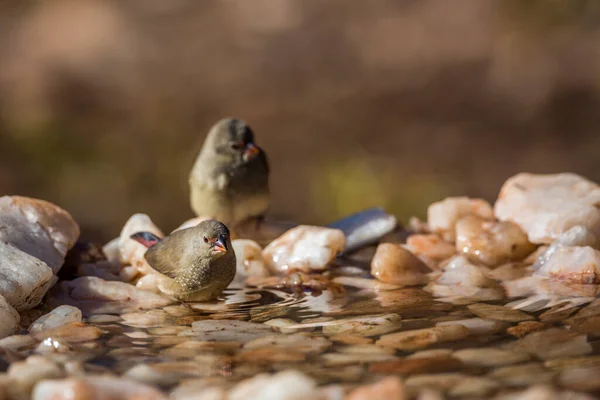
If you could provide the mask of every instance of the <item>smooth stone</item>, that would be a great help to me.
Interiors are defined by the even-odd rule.
[[[60,326],[75,322],[82,322],[82,313],[78,308],[66,305],[62,305],[52,310],[50,313],[46,314],[35,321],[29,328],[29,332],[34,335],[42,332],[56,328]]]
[[[308,323],[304,322],[301,324],[293,325],[292,328],[307,327],[323,327],[323,332],[326,336],[343,335],[376,336],[391,332],[400,328],[402,324],[400,315],[396,314],[381,314],[379,315],[374,315],[358,317],[340,318],[340,319]]]
[[[534,320],[535,318],[527,313],[502,306],[485,304],[483,303],[478,303],[467,306],[469,311],[482,318],[511,322],[518,322],[530,320]]]
[[[315,398],[316,390],[316,382],[303,373],[292,370],[287,370],[272,375],[264,373],[245,380],[237,384],[229,393],[228,400],[245,400],[250,399],[273,400],[294,400]]]
[[[574,226],[580,225],[585,227],[596,234],[600,233],[600,209],[596,206],[600,201],[600,186],[578,175],[571,173],[550,174],[544,175],[525,173],[520,173],[508,179],[503,185],[494,209],[496,217],[500,220],[513,222],[520,226],[528,235],[530,241],[534,243],[551,243]]]
[[[455,372],[463,368],[463,363],[459,360],[455,358],[447,356],[437,356],[433,357],[426,357],[408,358],[391,361],[372,363],[369,368],[369,372],[377,374],[392,374],[409,375],[429,373],[436,373]]]
[[[590,247],[597,250],[600,249],[600,244],[597,235],[586,227],[585,226],[577,225],[563,233],[549,246],[541,246],[544,250],[537,255],[534,260],[533,265],[534,270],[539,270],[558,249],[565,247]]]
[[[539,276],[557,278],[567,282],[579,284],[595,284],[600,283],[600,251],[588,246],[584,247],[561,247],[554,250],[535,274]]]
[[[377,279],[383,282],[403,286],[412,286],[426,283],[428,280],[427,274],[432,271],[422,261],[408,250],[399,245],[390,243],[380,243],[371,262],[371,274]]]
[[[516,262],[503,264],[492,270],[487,274],[489,278],[494,279],[498,281],[509,281],[519,279],[531,274],[531,269],[525,265],[527,264]]]
[[[167,396],[160,393],[157,389],[128,379],[106,376],[89,376],[81,378],[71,378],[60,380],[44,380],[37,384],[32,396],[32,400],[52,400],[67,399],[66,394],[69,399],[127,400],[168,400]]]
[[[42,356],[32,355],[25,360],[12,363],[7,372],[8,376],[11,380],[11,384],[8,388],[9,398],[20,399],[25,399],[29,398],[34,387],[38,382],[47,379],[55,379],[65,377],[65,371],[55,363]],[[32,398],[36,399],[35,394]]]
[[[56,282],[56,278],[53,274],[52,269],[42,261],[26,253],[11,245],[0,241],[0,295],[4,297],[8,303],[18,311],[28,310],[38,305],[50,287]]]
[[[138,213],[131,216],[123,227],[119,237],[119,260],[124,265],[130,264],[134,266],[143,274],[147,274],[152,272],[152,268],[149,266],[144,258],[144,255],[147,249],[145,246],[130,238],[132,234],[143,231],[152,233],[160,238],[164,237],[163,233],[152,221],[149,216],[145,214]]]
[[[325,353],[320,358],[324,366],[329,367],[346,366],[387,361],[398,359],[395,355],[387,353],[362,353],[358,354],[350,353]]]
[[[166,386],[173,385],[183,380],[198,377],[210,376],[213,375],[227,364],[227,358],[222,356],[214,355],[202,356],[202,362],[190,361],[169,361],[150,364],[139,364],[132,367],[123,374],[123,377],[131,379],[144,384]]]
[[[296,269],[308,272],[313,271],[319,271],[325,269],[330,262],[344,249],[345,243],[345,236],[341,230],[312,226],[302,225],[291,229],[269,244],[263,251],[263,256],[267,266],[273,273],[281,274]]]
[[[212,219],[213,218],[205,217],[195,217],[188,220],[184,221],[181,225],[171,232],[172,233],[177,231],[180,230],[191,228],[196,226],[203,221]]]
[[[543,330],[546,328],[546,324],[536,321],[524,321],[519,323],[515,326],[513,326],[507,329],[507,333],[518,338],[521,338],[531,333]]]
[[[40,331],[36,333],[32,333],[32,336],[38,340],[43,340],[46,338],[50,337],[54,339],[68,343],[79,343],[94,340],[100,337],[103,333],[103,331],[96,327],[78,322],[67,323],[56,327]]]
[[[473,261],[492,267],[511,261],[520,261],[535,250],[535,245],[529,242],[527,236],[518,225],[506,221],[500,222],[487,220],[473,216],[468,216],[459,220],[456,225],[456,247],[458,252],[463,254]]]
[[[247,277],[251,276],[262,277],[266,277],[270,275],[270,273],[264,262],[262,254],[262,248],[259,244],[252,240],[246,239],[236,239],[231,242],[237,258],[235,281],[243,283]]]
[[[408,389],[412,392],[416,390],[431,389],[442,391],[448,391],[464,380],[469,376],[459,373],[441,373],[439,374],[433,374],[413,375],[406,379],[405,383]]]
[[[20,321],[20,316],[18,312],[10,305],[2,295],[0,295],[0,339],[4,338],[14,333],[18,330]]]
[[[231,320],[204,320],[192,323],[192,333],[198,340],[205,341],[214,341],[225,342],[229,341],[242,342],[248,342],[254,339],[273,334],[272,327],[262,324],[243,321]]]
[[[360,248],[377,242],[384,236],[394,230],[397,225],[397,221],[395,217],[387,213],[382,208],[373,208],[350,215],[327,226],[328,228],[337,229],[343,232],[346,238],[343,252],[351,252]]]
[[[369,385],[363,385],[351,391],[346,398],[346,400],[372,400],[376,399],[395,400],[404,400],[408,398],[403,382],[397,377],[385,377],[374,383]]]
[[[153,309],[163,307],[175,302],[168,297],[139,289],[127,283],[114,281],[107,281],[94,277],[81,277],[71,281],[60,281],[50,292],[47,300],[49,305],[54,306],[65,304],[79,308],[85,316],[96,314],[117,313],[122,313],[146,309]]]
[[[428,207],[427,214],[427,222],[428,226],[432,231],[443,235],[446,240],[454,241],[455,237],[455,227],[457,222],[462,218],[471,215],[477,216],[489,220],[494,218],[493,210],[490,204],[485,200],[476,198],[462,197],[449,197],[441,201],[432,204]]]
[[[351,276],[338,276],[332,280],[334,283],[346,286],[375,291],[376,292],[381,291],[396,290],[401,288],[404,286],[382,282],[376,279],[363,278],[359,277]]]
[[[432,349],[422,350],[412,353],[405,358],[407,359],[430,358],[441,358],[445,357],[447,358],[451,356],[453,350],[449,349],[445,349]]]
[[[496,348],[474,348],[470,349],[466,349],[458,350],[453,353],[453,357],[459,359],[467,365],[471,365],[489,367],[495,367],[519,363],[530,360],[531,356],[526,353],[518,353],[508,350],[504,350]]]
[[[600,389],[600,366],[594,366],[592,367],[575,367],[562,370],[559,376],[558,381],[561,386],[570,389],[580,391],[596,391]]]
[[[384,335],[375,343],[379,345],[396,348],[402,350],[415,350],[427,347],[434,344],[452,341],[457,341],[467,337],[470,333],[468,329],[461,325],[448,325],[438,327],[414,330],[400,332]]]
[[[491,334],[503,331],[510,325],[505,322],[495,320],[479,318],[472,318],[468,319],[457,320],[442,322],[438,322],[435,326],[443,326],[448,325],[459,324],[466,327],[472,335],[473,334],[478,335]]]
[[[8,349],[12,350],[16,350],[34,345],[37,341],[33,337],[29,335],[14,335],[6,337],[0,340],[0,348]]]
[[[488,374],[489,377],[510,386],[524,386],[539,383],[548,383],[552,381],[558,372],[546,369],[539,363],[526,363],[528,364],[523,364],[497,368]]]
[[[58,272],[63,264],[67,252],[73,247],[79,236],[79,226],[67,211],[51,203],[42,200],[19,196],[2,196],[0,200],[0,242],[11,245],[28,254],[42,261],[51,268],[54,275]]]
[[[283,335],[285,334],[263,336],[249,341],[243,345],[244,349],[274,348],[283,349],[287,349],[300,352],[300,353],[313,355],[322,353],[332,345],[332,342],[322,337],[314,336],[308,334],[298,333],[296,334]]]
[[[406,244],[406,248],[412,253],[422,259],[430,268],[434,269],[438,268],[439,263],[452,257],[456,254],[456,247],[451,243],[445,241],[436,234],[416,234],[408,237]]]
[[[120,263],[119,259],[120,253],[119,247],[120,237],[116,237],[105,244],[102,248],[102,252],[105,256],[108,262],[117,264]]]
[[[517,341],[509,345],[508,348],[516,352],[525,352],[534,355],[543,360],[548,360],[556,358],[560,358],[580,356],[592,353],[592,347],[588,341],[586,335],[584,335],[558,328],[552,328],[546,330],[532,333]]]
[[[300,328],[301,325],[295,321],[287,318],[275,318],[264,322],[264,324],[272,327],[276,330],[282,333],[293,333],[301,331],[311,331],[315,328],[311,327],[306,327]]]
[[[339,334],[341,335],[336,335],[330,336],[327,338],[333,342],[342,344],[353,345],[369,344],[373,343],[373,339],[361,336],[353,335]]]
[[[489,378],[472,376],[467,376],[456,385],[449,391],[449,395],[455,397],[466,397],[468,396],[478,398],[485,398],[500,387],[499,383]]]
[[[35,347],[35,353],[43,355],[55,354],[62,353],[66,353],[72,350],[67,344],[63,342],[50,337],[49,337],[42,341]]]

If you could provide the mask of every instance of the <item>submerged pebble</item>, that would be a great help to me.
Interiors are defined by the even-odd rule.
[[[461,325],[447,325],[430,328],[406,331],[384,335],[376,342],[378,345],[392,347],[402,350],[414,350],[424,348],[436,344],[446,342],[459,340],[467,337],[470,333],[468,329]]]
[[[243,283],[248,276],[256,277],[260,278],[269,276],[271,274],[265,264],[262,253],[262,247],[254,241],[246,239],[238,239],[231,241],[236,255],[236,270],[235,281]]]
[[[36,320],[29,328],[29,332],[33,335],[71,323],[81,322],[82,318],[82,313],[78,308],[66,305],[64,305],[56,308],[49,313]]]

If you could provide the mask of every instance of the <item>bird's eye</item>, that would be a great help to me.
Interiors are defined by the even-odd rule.
[[[205,243],[208,243],[209,241],[207,237],[204,237],[203,239]]]

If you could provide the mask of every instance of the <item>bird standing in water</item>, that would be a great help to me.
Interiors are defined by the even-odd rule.
[[[213,220],[206,220],[194,227],[177,231],[162,239],[149,232],[137,232],[130,237],[148,248],[144,256],[152,268],[164,276],[158,286],[161,291],[182,301],[207,301],[216,299],[235,277],[236,269],[236,256],[231,243],[229,230],[223,223]]]
[[[261,219],[269,207],[269,188],[268,181],[269,169],[266,153],[255,144],[253,132],[245,122],[239,119],[227,118],[219,121],[211,129],[196,160],[189,177],[191,207],[198,216],[210,217],[221,221],[233,229],[240,224],[255,218]]]

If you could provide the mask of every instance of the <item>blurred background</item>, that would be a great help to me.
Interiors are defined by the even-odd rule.
[[[272,217],[311,223],[325,223],[368,206],[381,205],[404,221],[411,215],[424,216],[428,204],[449,195],[481,196],[493,201],[506,178],[518,172],[576,172],[600,182],[600,100],[600,1],[594,0],[146,0],[3,0],[0,4],[0,193],[28,195],[53,201],[75,214],[87,239],[106,240],[116,236],[126,219],[135,212],[146,212],[167,232],[192,215],[188,203],[187,174],[210,126],[225,115],[244,118],[256,132],[258,142],[268,153],[272,167]]]

